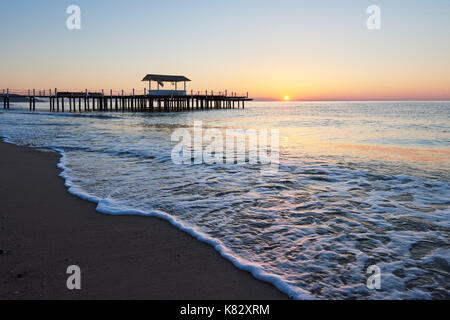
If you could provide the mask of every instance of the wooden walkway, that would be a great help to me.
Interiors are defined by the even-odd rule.
[[[63,112],[67,111],[74,112],[113,111],[146,112],[166,112],[189,111],[200,110],[245,108],[245,102],[254,100],[245,95],[221,93],[214,94],[211,90],[210,94],[206,90],[202,95],[200,92],[183,95],[162,95],[136,94],[124,94],[124,91],[118,94],[113,94],[111,89],[109,96],[103,93],[86,91],[82,92],[58,92],[56,89],[52,95],[51,89],[47,93],[40,91],[37,95],[35,90],[28,90],[28,94],[13,93],[8,90],[2,94],[4,109],[9,109],[10,105],[11,97],[17,97],[26,98],[29,102],[29,110],[36,110],[36,98],[43,98],[48,99],[49,106],[49,110],[53,112]]]

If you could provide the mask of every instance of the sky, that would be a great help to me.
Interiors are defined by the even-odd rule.
[[[108,89],[143,90],[147,85],[142,79],[147,73],[184,75],[191,79],[187,89],[246,93],[257,99],[278,100],[288,96],[293,100],[450,100],[450,0],[314,0],[189,0],[130,0],[126,1],[112,0],[1,0],[0,5],[0,88],[23,89],[35,88],[40,89],[57,88],[61,90]],[[71,5],[78,5],[81,10],[81,30],[70,30],[66,27],[67,9]],[[366,23],[369,16],[366,11],[370,5],[377,5],[381,10],[381,30],[368,30]]]

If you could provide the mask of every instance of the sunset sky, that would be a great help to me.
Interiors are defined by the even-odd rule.
[[[143,89],[147,85],[140,81],[146,73],[182,74],[193,80],[187,89],[248,92],[253,97],[263,99],[283,99],[286,95],[295,100],[450,100],[450,1],[446,0],[339,0],[277,0],[208,0],[174,1],[132,0],[128,1],[84,0],[47,0],[33,1],[2,0],[0,6],[1,49],[0,54],[0,88],[26,89],[31,88],[47,89],[56,87],[69,90],[96,89]],[[66,8],[73,3],[81,7],[81,30],[67,30],[66,25]],[[378,5],[381,9],[381,30],[370,30],[365,26],[368,15],[365,11],[369,5]]]

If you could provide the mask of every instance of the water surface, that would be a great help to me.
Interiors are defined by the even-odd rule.
[[[99,203],[98,210],[105,213],[155,215],[169,220],[179,227],[212,244],[225,256],[238,266],[251,271],[255,276],[272,282],[280,289],[296,298],[450,298],[450,243],[449,239],[450,223],[449,175],[450,169],[450,102],[297,102],[281,103],[254,102],[244,110],[218,110],[164,114],[100,113],[48,113],[46,104],[38,104],[38,112],[28,112],[25,105],[18,104],[0,114],[0,134],[15,144],[53,148],[65,155],[61,164],[70,192]],[[171,159],[171,151],[176,143],[171,141],[171,133],[178,128],[192,129],[194,121],[202,121],[206,128],[229,129],[280,129],[280,167],[277,175],[263,176],[258,164],[175,165]],[[366,286],[368,266],[376,264],[382,273],[382,290],[369,290]]]

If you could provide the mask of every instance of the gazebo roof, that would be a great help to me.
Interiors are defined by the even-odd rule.
[[[165,82],[177,82],[192,81],[184,76],[168,75],[163,75],[151,74],[147,74],[142,81],[156,81],[160,83]]]

